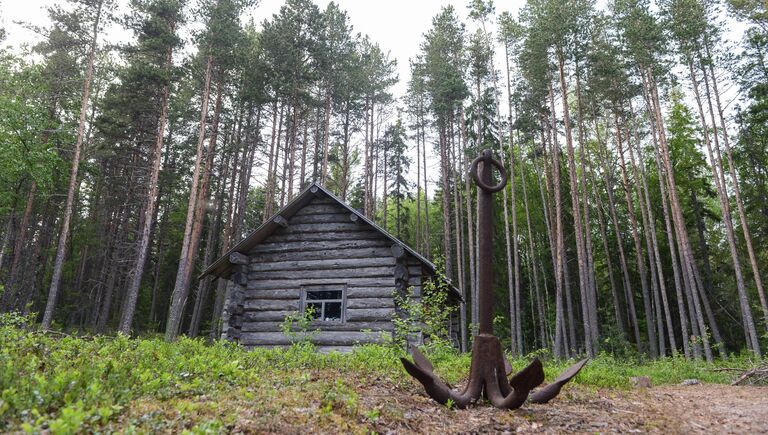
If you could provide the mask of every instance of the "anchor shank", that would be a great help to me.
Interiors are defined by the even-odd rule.
[[[492,193],[478,186],[478,262],[479,334],[493,334],[492,320],[493,304],[493,281],[492,248],[493,229],[492,214],[493,206]],[[482,165],[478,170],[480,179],[487,185],[491,185],[492,181],[491,173],[493,167],[489,158],[482,161]]]

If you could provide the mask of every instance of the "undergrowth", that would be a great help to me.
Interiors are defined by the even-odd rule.
[[[156,338],[129,338],[121,335],[77,337],[45,333],[24,327],[23,322],[6,317],[0,319],[0,432],[11,431],[66,433],[97,431],[101,428],[128,430],[134,425],[150,431],[160,430],[171,414],[197,413],[201,419],[186,426],[190,432],[215,433],[224,430],[232,417],[222,411],[225,400],[247,400],[249,406],[263,413],[281,413],[281,407],[302,407],[309,401],[317,403],[328,422],[378,418],[378,409],[361,409],[358,398],[367,392],[358,382],[370,380],[409,392],[420,391],[403,370],[399,360],[406,353],[396,346],[374,345],[361,346],[349,354],[318,354],[310,343],[301,343],[282,349],[261,349],[247,351],[233,344],[221,341],[211,344],[199,339],[182,338],[171,344]],[[716,366],[747,367],[749,360],[736,358],[711,364],[677,358],[669,358],[652,361],[623,361],[604,354],[592,360],[573,382],[593,388],[628,388],[631,376],[648,376],[655,385],[677,383],[690,377],[705,382],[730,382],[732,374],[713,371]],[[453,384],[468,374],[470,357],[443,346],[428,346],[425,351],[441,377]],[[547,379],[551,380],[571,362],[547,360],[545,364]],[[530,357],[511,360],[516,370],[530,361]],[[206,406],[199,398],[219,398]]]

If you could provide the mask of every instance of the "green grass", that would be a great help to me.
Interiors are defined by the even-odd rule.
[[[363,379],[410,391],[416,390],[398,360],[405,353],[390,346],[363,346],[349,354],[318,354],[309,346],[248,351],[227,342],[208,344],[201,340],[183,338],[172,344],[157,338],[132,339],[122,336],[72,337],[46,334],[0,323],[0,431],[17,430],[36,432],[47,429],[55,433],[96,431],[100,428],[129,430],[132,426],[152,431],[161,430],[167,419],[187,415],[197,415],[187,427],[191,432],[214,433],[221,431],[236,417],[225,413],[227,400],[244,400],[263,415],[276,415],[286,408],[299,408],[308,401],[318,402],[327,424],[339,423],[354,417],[359,421],[378,418],[378,409],[362,409],[358,400],[365,392]],[[739,367],[749,365],[745,359],[738,359],[710,364],[673,358],[642,362],[619,361],[608,355],[601,355],[589,364],[573,382],[593,388],[628,388],[631,376],[648,376],[655,385],[676,383],[689,378],[718,383],[730,382],[732,374],[712,371],[717,366]],[[444,349],[426,350],[439,374],[450,383],[460,381],[469,371],[470,357]],[[551,379],[572,362],[546,360],[545,364],[547,379]],[[521,358],[512,361],[517,370],[531,359]],[[212,403],[199,398],[218,398]]]

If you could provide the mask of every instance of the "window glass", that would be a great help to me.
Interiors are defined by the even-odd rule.
[[[304,289],[304,310],[312,310],[312,318],[319,321],[342,322],[344,319],[343,313],[344,309],[344,290],[339,290],[338,287],[345,288],[345,284],[333,285],[312,286],[312,289]]]
[[[335,291],[331,290],[308,290],[306,293],[307,300],[324,300],[335,299],[339,300],[342,299],[342,291],[340,290]]]
[[[324,320],[331,321],[341,321],[342,302],[326,302],[325,305]]]

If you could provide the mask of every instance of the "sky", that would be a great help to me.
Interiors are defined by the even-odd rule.
[[[409,74],[409,59],[417,55],[423,34],[431,27],[431,20],[439,11],[442,6],[453,5],[462,18],[467,18],[467,0],[336,0],[342,9],[347,11],[354,31],[367,34],[397,61],[400,81],[393,90],[397,96],[403,95]],[[5,44],[15,46],[39,40],[39,36],[14,22],[23,21],[39,26],[49,24],[45,8],[57,1],[51,0],[0,0],[0,19],[9,34]],[[259,23],[277,13],[284,0],[261,0],[259,4],[249,15],[255,22]],[[515,12],[524,4],[524,0],[512,0],[501,2],[497,1],[497,12],[508,11]],[[127,41],[132,36],[127,32],[118,28],[111,28],[107,38],[113,41]],[[330,2],[326,0],[314,0],[322,10]],[[128,0],[119,0],[123,11]]]

